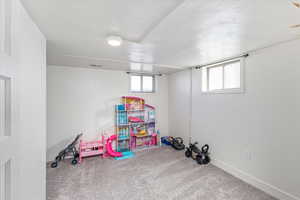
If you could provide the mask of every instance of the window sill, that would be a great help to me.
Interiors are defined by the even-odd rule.
[[[144,91],[130,91],[130,93],[134,93],[141,94],[145,93],[146,94],[152,94],[156,92],[154,91],[148,91],[150,92]]]
[[[244,89],[240,88],[235,88],[237,89],[224,89],[220,90],[206,91],[205,91],[200,92],[204,95],[219,94],[240,94],[244,93]]]

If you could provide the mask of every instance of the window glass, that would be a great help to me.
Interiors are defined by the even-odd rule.
[[[146,92],[152,92],[153,90],[153,77],[151,76],[143,76],[143,83],[142,81],[143,85],[143,91]]]
[[[227,89],[236,88],[240,88],[240,62],[236,62],[224,66],[224,88]]]
[[[207,67],[203,67],[202,70],[202,91],[205,92],[207,91]]]
[[[131,91],[136,92],[142,91],[141,90],[141,76],[137,76],[133,75],[131,77],[131,86],[130,84],[131,88]]]
[[[223,67],[221,66],[217,67],[212,67],[208,69],[209,71],[209,89],[210,91],[214,90],[218,90],[223,89]]]
[[[222,63],[212,66],[202,67],[202,92],[213,92],[215,91],[219,93],[220,92],[233,92],[242,91],[243,87],[242,89],[241,81],[243,77],[241,73],[241,61],[239,60],[237,61],[230,61],[226,63]],[[237,89],[241,89],[242,90],[235,90]]]
[[[130,91],[133,92],[154,92],[154,85],[155,77],[150,75],[131,75],[130,78]]]

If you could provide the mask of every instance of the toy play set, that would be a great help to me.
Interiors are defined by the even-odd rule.
[[[153,106],[146,104],[144,99],[137,97],[122,96],[121,103],[115,106],[115,133],[108,135],[103,133],[101,139],[93,141],[88,141],[80,140],[79,147],[77,151],[76,146],[82,134],[77,135],[74,141],[59,153],[54,162],[52,162],[51,167],[54,168],[58,166],[58,162],[62,160],[67,156],[70,155],[72,159],[71,162],[74,166],[77,162],[82,163],[83,158],[93,156],[100,156],[104,158],[111,157],[117,160],[133,157],[135,151],[146,149],[160,145],[159,141],[165,145],[171,146],[177,150],[184,150],[185,146],[182,138],[168,136],[160,138],[159,130],[156,130],[155,108]],[[197,147],[197,143],[189,145],[186,149],[185,155],[195,160],[200,164],[207,164],[210,162],[209,151],[209,145],[204,145],[201,150]]]
[[[116,120],[116,134],[113,138],[116,140],[117,152],[119,152],[118,156],[115,156],[115,159],[122,159],[127,158],[133,156],[133,151],[141,149],[145,149],[154,146],[158,146],[158,139],[159,135],[155,128],[155,108],[145,103],[144,99],[137,97],[131,97],[124,96],[122,99],[122,104],[115,106]],[[107,152],[112,155],[110,151]]]
[[[72,157],[72,164],[82,163],[83,158],[93,156],[100,156],[104,158],[108,157],[112,157],[118,160],[129,158],[134,156],[134,151],[145,149],[159,145],[159,132],[156,128],[155,109],[153,106],[146,104],[144,99],[137,97],[133,97],[123,96],[121,99],[121,104],[115,106],[115,133],[106,138],[103,134],[100,140],[90,141],[86,141],[80,140],[78,152],[75,146],[82,134],[78,135],[75,140],[62,151],[59,154],[51,165],[53,168],[57,167],[59,161],[65,158],[70,153]]]

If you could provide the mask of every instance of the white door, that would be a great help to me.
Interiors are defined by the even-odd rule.
[[[46,78],[45,47],[46,41],[43,35],[25,10],[20,0],[0,0],[0,200],[41,200],[45,199],[46,181],[46,95]]]
[[[12,196],[16,191],[14,185],[16,185],[17,161],[17,155],[18,149],[16,140],[18,136],[16,134],[15,128],[15,124],[17,120],[17,107],[16,103],[17,95],[16,80],[17,68],[16,63],[11,53],[11,28],[12,0],[0,0],[0,200],[12,200],[16,197]]]

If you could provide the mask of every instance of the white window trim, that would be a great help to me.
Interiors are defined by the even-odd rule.
[[[239,59],[235,59],[228,61],[222,62],[211,65],[206,66],[207,70],[206,69],[207,75],[207,91],[203,91],[202,88],[202,84],[201,87],[201,93],[205,95],[206,94],[237,94],[246,92],[244,90],[245,83],[244,82],[244,74],[245,62],[245,58],[237,58]],[[208,69],[214,67],[216,67],[231,63],[237,62],[238,60],[240,63],[240,88],[223,89],[211,90],[210,92],[209,87],[209,76]],[[202,71],[201,69],[201,85],[202,83]],[[224,72],[223,73],[223,85],[224,83]],[[224,66],[223,69],[224,70]]]
[[[129,80],[129,93],[149,93],[147,94],[155,93],[156,91],[156,80],[155,75],[141,74],[136,74],[132,73],[131,75],[130,73]],[[140,76],[141,78],[141,91],[132,91],[131,88],[132,88],[131,85],[131,76]],[[153,79],[152,86],[152,88],[153,86],[152,91],[143,91],[143,76],[144,76],[152,77]]]

